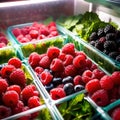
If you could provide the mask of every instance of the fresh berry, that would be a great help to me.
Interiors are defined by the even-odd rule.
[[[91,68],[92,64],[92,61],[90,59],[86,59],[86,67]]]
[[[108,75],[104,75],[100,80],[101,89],[102,88],[106,90],[109,90],[113,88],[114,84],[112,80],[111,76]]]
[[[75,47],[73,43],[69,43],[65,44],[62,48],[62,53],[68,54],[75,55]]]
[[[43,68],[38,66],[38,68],[37,66],[34,70],[37,74],[41,74],[44,70]]]
[[[2,66],[1,73],[2,77],[5,78],[9,78],[10,74],[16,69],[13,65],[7,65],[3,67]]]
[[[67,96],[68,95],[75,93],[74,92],[74,85],[71,83],[66,83],[63,88]]]
[[[50,66],[51,61],[49,57],[47,56],[43,56],[45,57],[42,57],[39,63],[40,66],[44,68],[49,68]]]
[[[40,33],[36,30],[32,30],[29,32],[30,36],[34,39],[38,39],[37,38],[39,34]]]
[[[53,77],[52,73],[51,75],[50,72],[46,71],[43,71],[40,75],[40,79],[43,84],[43,85],[47,85],[52,81]]]
[[[39,66],[40,57],[38,53],[34,52],[32,53],[31,53],[28,60],[30,65],[34,68],[38,66]]]
[[[109,33],[111,33],[115,32],[115,28],[111,25],[109,24],[105,26],[104,31],[106,34]]]
[[[55,72],[59,72],[64,70],[64,66],[62,61],[60,59],[56,58],[54,59],[53,59],[50,65],[50,69]]]
[[[98,90],[92,94],[91,98],[97,105],[102,106],[106,106],[109,102],[108,94],[106,90],[102,89],[101,89],[99,90]]]
[[[63,77],[62,83],[64,84],[69,83],[73,83],[73,77],[69,76],[68,76],[64,78]]]
[[[85,58],[86,59],[83,55],[80,55],[76,56],[73,60],[73,65],[77,68],[81,68],[85,67],[86,63],[86,62]]]
[[[21,35],[21,30],[18,28],[14,28],[12,31],[12,32],[15,37],[19,37],[17,36]]]
[[[99,28],[97,33],[98,37],[103,37],[105,35],[104,30],[104,28]]]
[[[8,39],[6,37],[2,36],[0,38],[0,43],[4,43],[6,46],[8,43]]]
[[[85,86],[85,88],[88,92],[89,93],[93,93],[98,90],[101,89],[100,83],[98,79],[94,79],[90,80]]]
[[[26,79],[24,71],[21,69],[19,68],[15,70],[10,74],[10,80],[9,78],[10,83],[19,85],[23,87],[24,87],[26,83]]]
[[[81,91],[85,89],[83,85],[75,85],[74,87],[74,91],[77,92]]]
[[[63,61],[64,66],[66,66],[72,64],[73,60],[73,56],[69,54],[65,55],[65,57]]]
[[[11,58],[10,60],[9,58],[8,65],[12,65],[16,67],[17,68],[21,68],[22,64],[21,60],[18,58]]]
[[[40,100],[41,99],[37,96],[33,96],[29,98],[28,103],[29,108],[32,108],[37,107],[41,105]]]
[[[50,95],[53,100],[56,100],[62,98],[66,96],[66,94],[63,88],[54,88],[50,91]]]
[[[84,83],[81,76],[80,75],[76,75],[73,80],[74,85],[84,85]]]
[[[118,107],[114,109],[112,113],[112,119],[115,120],[120,120],[120,107]]]
[[[11,116],[12,112],[10,108],[2,105],[0,105],[0,119],[3,119],[7,117]]]
[[[107,55],[110,57],[114,59],[116,59],[116,58],[119,54],[119,52],[111,52]]]
[[[0,79],[0,94],[1,94],[7,90],[8,84],[6,80],[1,78]]]
[[[56,86],[62,83],[62,78],[60,77],[54,77],[52,81],[52,83]]]
[[[19,100],[19,96],[17,92],[13,90],[9,91],[6,91],[2,98],[5,105],[9,107],[15,107],[17,104]]]
[[[51,83],[49,84],[44,86],[47,91],[50,92],[50,90],[54,88],[54,87],[53,83]]]
[[[94,41],[98,39],[98,34],[95,32],[94,32],[90,35],[89,39],[90,41]]]
[[[120,71],[116,71],[112,73],[111,78],[115,85],[120,85]]]
[[[105,74],[102,70],[98,69],[95,69],[92,71],[94,78],[101,79]]]
[[[4,43],[0,43],[0,48],[2,48],[6,46],[6,44]]]
[[[8,87],[7,86],[7,91],[13,90],[17,92],[19,96],[21,92],[21,87],[18,85],[12,85]]]

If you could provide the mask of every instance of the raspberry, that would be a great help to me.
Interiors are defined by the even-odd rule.
[[[21,92],[21,89],[19,85],[12,85],[8,87],[7,86],[7,91],[13,90],[17,92],[19,96]]]
[[[40,57],[38,53],[34,52],[32,53],[31,53],[28,59],[29,63],[31,66],[31,67],[35,68],[35,67],[39,66]]]
[[[70,76],[74,77],[77,73],[77,70],[74,65],[69,65],[65,67],[65,74],[66,76]]]
[[[48,27],[54,27],[52,26],[56,27],[56,23],[52,21],[52,23],[51,21],[48,25]]]
[[[74,85],[84,85],[84,81],[83,83],[82,78],[80,75],[78,75],[74,77],[73,81]]]
[[[91,67],[90,68],[91,71],[93,71],[93,70],[98,68],[96,64],[93,63]]]
[[[0,119],[3,119],[12,115],[10,114],[12,113],[10,108],[2,105],[0,105]]]
[[[75,47],[73,43],[69,43],[65,44],[62,48],[62,53],[68,54],[75,55]]]
[[[6,80],[1,78],[0,79],[0,94],[1,94],[7,90],[8,84]]]
[[[54,89],[50,90],[50,95],[53,100],[56,100],[62,98],[66,96],[66,94],[63,88],[52,88]]]
[[[40,75],[40,79],[43,84],[44,85],[45,85],[49,84],[52,80],[53,79],[53,75],[49,74],[51,73],[47,71],[43,71]]]
[[[65,59],[66,54],[64,53],[60,53],[58,57],[60,60],[64,61]]]
[[[47,51],[47,55],[50,59],[57,58],[58,57],[60,53],[60,49],[56,47],[52,46],[53,47],[49,47]]]
[[[34,70],[37,74],[41,74],[44,70],[43,68],[38,66],[38,68],[37,66]]]
[[[112,89],[114,85],[112,80],[110,76],[106,75],[104,75],[100,80],[101,89],[102,87],[103,89],[108,90]]]
[[[40,66],[44,68],[49,68],[50,66],[51,61],[49,57],[47,56],[43,56],[45,57],[42,57],[39,63]]]
[[[41,105],[40,102],[40,98],[37,96],[32,96],[34,97],[30,97],[28,101],[28,104],[29,108],[33,108]]]
[[[13,35],[16,37],[20,35],[21,35],[21,30],[18,28],[14,28],[12,31]]]
[[[51,31],[50,35],[55,36],[59,35],[58,31]]]
[[[19,100],[19,96],[17,92],[13,90],[9,91],[6,91],[2,98],[5,105],[9,107],[15,107],[17,104]]]
[[[66,66],[72,64],[73,60],[73,56],[69,54],[67,54],[64,59],[63,62],[64,66]]]
[[[38,37],[39,32],[36,30],[31,30],[29,33],[32,38],[35,39]]]
[[[120,85],[120,71],[117,71],[113,72],[111,76],[112,80],[113,81],[115,85]]]
[[[64,70],[64,66],[61,60],[57,58],[56,58],[52,60],[50,67],[51,70],[56,72],[57,71],[58,72],[59,70],[59,72]]]
[[[85,86],[85,88],[88,92],[89,93],[93,93],[98,90],[101,89],[100,83],[98,79],[94,79],[90,80]]]
[[[82,77],[84,83],[85,83],[89,82],[92,78],[93,74],[92,71],[88,70],[87,70],[83,72]]]
[[[2,36],[0,38],[0,43],[4,43],[6,46],[8,43],[8,39],[6,37]]]
[[[112,119],[115,120],[120,120],[120,107],[118,107],[114,109],[112,113]]]
[[[19,100],[15,108],[12,109],[13,114],[16,114],[22,112],[24,107],[24,103],[23,102]]]
[[[29,85],[25,87],[21,92],[22,99],[25,101],[28,101],[29,98],[33,96],[34,96],[35,86],[33,85]]]
[[[0,43],[0,48],[6,47],[6,44],[4,43]]]
[[[104,72],[99,69],[95,69],[92,71],[93,73],[94,78],[100,79],[106,74]]]
[[[18,41],[22,43],[30,42],[31,41],[27,38],[25,37],[23,37]]]
[[[80,55],[76,56],[73,60],[73,65],[77,68],[81,68],[85,67],[86,63],[86,62],[85,58],[86,59],[83,55]]]
[[[47,27],[46,26],[42,26],[44,27],[41,27],[39,32],[41,33],[39,34],[42,34],[46,36],[50,35],[49,34],[49,31]]]
[[[15,70],[10,74],[10,79],[9,80],[12,84],[16,84],[21,86],[21,87],[25,86],[26,82],[25,74],[22,69],[19,68]]]
[[[8,65],[12,65],[16,67],[17,68],[21,68],[22,64],[21,60],[18,58],[11,58],[10,60],[9,58]]]
[[[91,98],[97,105],[102,106],[106,106],[109,102],[108,94],[106,90],[102,89],[101,89],[99,90],[98,90],[92,94]]]
[[[92,64],[92,61],[90,59],[86,59],[86,67],[91,68]]]
[[[5,78],[9,78],[10,74],[16,69],[13,65],[7,65],[3,67],[2,66],[1,73],[2,77]]]

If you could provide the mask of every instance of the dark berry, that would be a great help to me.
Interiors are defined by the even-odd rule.
[[[104,29],[105,34],[110,33],[114,33],[115,31],[115,29],[112,25],[108,24],[110,25],[106,25]]]
[[[63,77],[62,83],[64,84],[69,83],[73,83],[73,77],[69,76],[68,76],[64,78]]]
[[[107,55],[110,57],[114,59],[116,59],[116,57],[120,54],[117,52],[111,52]]]
[[[105,50],[104,49],[103,44],[101,41],[96,41],[95,46],[95,47],[101,51]]]
[[[103,37],[105,35],[104,30],[103,28],[99,28],[97,33],[98,37]]]
[[[120,62],[120,56],[119,54],[116,58],[116,61]]]
[[[74,87],[74,91],[77,92],[78,92],[85,89],[83,85],[75,85]]]
[[[45,88],[48,92],[55,87],[54,86],[52,83],[44,86]]]
[[[95,46],[96,41],[90,41],[90,43],[89,41],[90,45]]]
[[[53,78],[52,83],[56,86],[62,83],[62,78],[58,77],[54,77],[56,78]]]
[[[63,88],[67,96],[68,95],[75,93],[74,92],[74,85],[71,83],[66,83]]]
[[[89,39],[90,41],[94,41],[98,39],[98,36],[96,32],[94,32],[90,35]]]
[[[115,33],[110,33],[106,34],[106,38],[105,36],[106,40],[114,41],[116,38]]]

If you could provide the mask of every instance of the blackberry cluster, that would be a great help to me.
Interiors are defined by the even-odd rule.
[[[96,48],[106,54],[113,59],[120,62],[120,30],[118,30],[114,27],[111,25],[109,24],[107,25],[103,28],[99,28],[98,30],[93,32],[90,36],[89,39],[89,43]]]

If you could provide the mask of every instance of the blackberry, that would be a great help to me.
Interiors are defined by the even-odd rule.
[[[115,42],[113,41],[105,41],[104,45],[104,49],[108,51],[115,51],[117,46]]]
[[[105,34],[110,33],[114,33],[115,31],[115,29],[112,25],[108,24],[110,25],[106,25],[105,29],[104,27],[104,32]]]
[[[89,39],[90,41],[94,41],[98,39],[98,36],[96,32],[94,32],[90,35]]]
[[[101,28],[97,30],[99,31],[97,33],[98,37],[103,37],[105,35],[104,30],[105,29]]]
[[[106,36],[106,40],[109,40],[114,41],[116,38],[116,34],[114,33],[107,33]]]
[[[116,43],[119,48],[120,44],[120,38],[119,38],[115,40]]]
[[[116,61],[120,62],[120,56],[119,54],[116,58]]]
[[[89,42],[90,45],[95,46],[95,44],[96,42],[92,40],[92,41]]]
[[[103,52],[104,53],[107,55],[109,54],[109,51],[108,51],[104,49]]]
[[[107,55],[114,59],[116,59],[116,57],[120,54],[117,52],[111,52]]]
[[[120,30],[116,30],[116,38],[120,38]]]
[[[104,49],[103,45],[104,45],[102,42],[98,41],[95,43],[95,47],[101,51],[105,50]]]

